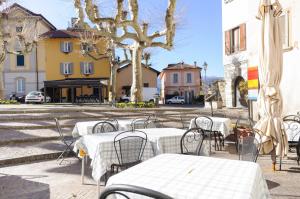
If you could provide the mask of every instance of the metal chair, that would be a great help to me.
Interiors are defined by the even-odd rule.
[[[64,156],[65,154],[74,153],[76,155],[71,148],[72,144],[76,141],[76,138],[74,138],[71,136],[65,136],[62,131],[60,124],[57,118],[54,118],[56,125],[56,127],[60,137],[60,139],[65,146],[66,146],[64,150],[59,156],[57,159],[57,160],[62,159],[59,164],[61,164],[65,157]]]
[[[181,154],[196,155],[200,155],[202,144],[203,146],[203,143],[205,135],[205,130],[204,130],[201,128],[193,128],[186,131],[181,138],[180,142]]]
[[[253,129],[253,131],[251,135],[250,132],[247,136],[243,136],[241,135],[239,139],[238,148],[239,160],[247,161],[256,162],[261,148],[261,137],[259,133],[258,134],[259,130]],[[257,138],[258,136],[258,140]]]
[[[119,130],[119,124],[117,119],[116,119],[111,118],[107,119],[103,122],[108,122],[112,124],[113,124],[117,131]]]
[[[222,145],[224,145],[224,139],[222,134],[216,131],[214,131],[212,130],[213,124],[213,122],[211,118],[206,116],[201,116],[194,118],[194,126],[198,128],[202,128],[205,132],[206,136],[207,134],[210,140],[213,138],[215,143],[215,150],[221,150]]]
[[[118,173],[120,167],[121,171],[122,169],[126,169],[137,164],[141,162],[142,157],[147,141],[147,135],[142,131],[134,130],[132,131],[125,131],[117,135],[114,139],[114,146],[118,161],[118,164],[112,164],[111,167],[111,171],[114,172],[116,167]]]
[[[297,157],[297,162],[299,166],[300,158],[300,136],[298,142],[298,143],[296,147]]]
[[[157,191],[142,187],[132,185],[118,184],[114,184],[116,185],[111,185],[105,188],[101,194],[99,198],[100,199],[112,198],[109,196],[113,195],[117,196],[118,194],[122,198],[130,199],[129,195],[137,198],[142,198],[143,196],[148,198],[159,199],[173,199],[173,198]],[[128,195],[124,194],[127,193]]]
[[[145,118],[141,119],[135,119],[131,122],[131,126],[132,130],[139,129],[143,129],[147,128],[148,124],[148,118]]]
[[[104,133],[117,131],[117,130],[113,124],[109,122],[103,121],[101,122],[99,122],[93,126],[92,133],[93,134],[100,133]]]
[[[158,119],[157,116],[158,115],[153,114],[149,114],[151,115],[148,115],[147,119],[148,121],[146,125],[146,128],[164,128],[163,121]]]

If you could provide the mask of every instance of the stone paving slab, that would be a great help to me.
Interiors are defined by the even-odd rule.
[[[18,158],[32,156],[36,155],[49,154],[62,151],[65,149],[65,145],[60,141],[47,141],[43,142],[33,143],[28,143],[14,144],[6,146],[0,146],[0,162],[4,160]]]

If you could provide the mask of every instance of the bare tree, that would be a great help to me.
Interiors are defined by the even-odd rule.
[[[114,105],[116,98],[116,80],[117,70],[123,65],[128,64],[131,62],[128,57],[128,55],[126,49],[123,49],[124,53],[124,60],[121,61],[119,57],[115,55],[115,50],[114,46],[112,42],[113,41],[108,38],[99,36],[94,30],[90,29],[91,30],[85,30],[81,31],[80,37],[81,47],[81,52],[84,56],[88,56],[95,60],[105,59],[109,59],[111,69],[109,85],[109,102],[110,102]],[[100,50],[98,44],[101,40],[105,40],[105,46],[104,44],[105,52],[101,52],[101,48]]]
[[[132,52],[132,59],[133,77],[131,89],[131,101],[142,101],[142,71],[141,64],[143,52],[144,49],[150,47],[160,47],[169,50],[173,47],[173,43],[175,32],[175,24],[174,16],[176,4],[176,0],[169,0],[168,7],[166,11],[165,22],[165,29],[161,31],[157,31],[151,34],[148,34],[149,24],[145,22],[139,23],[139,9],[138,0],[127,0],[125,5],[125,0],[117,0],[117,12],[115,17],[104,17],[100,16],[99,9],[93,0],[74,0],[74,4],[78,14],[78,21],[86,30],[91,28],[87,22],[85,22],[85,16],[87,16],[88,20],[96,26],[99,35],[112,39],[110,40],[115,46],[128,49]],[[125,40],[131,40],[132,44],[125,43]],[[161,42],[161,38],[165,38],[165,42]],[[126,4],[129,8],[124,8]]]

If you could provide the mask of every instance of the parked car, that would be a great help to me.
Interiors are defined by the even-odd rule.
[[[21,95],[14,93],[13,93],[9,96],[9,100],[15,100],[21,103],[25,103],[25,95]]]
[[[44,94],[43,92],[35,91],[31,91],[33,92],[28,93],[25,98],[25,103],[44,103]],[[46,102],[50,102],[51,100],[52,99],[48,96],[46,96]]]
[[[184,104],[185,102],[185,101],[184,97],[180,96],[175,96],[167,100],[166,101],[167,104]]]

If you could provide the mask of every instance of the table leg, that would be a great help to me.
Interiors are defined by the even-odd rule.
[[[83,156],[82,158],[82,162],[81,175],[81,183],[84,184],[84,177],[85,173],[84,175],[85,171],[85,157],[87,156]]]
[[[211,154],[211,132],[210,130],[209,137],[209,157]]]
[[[97,180],[97,198],[100,198],[100,180],[101,179]]]

